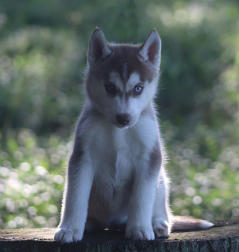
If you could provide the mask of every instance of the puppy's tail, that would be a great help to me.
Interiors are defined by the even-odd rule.
[[[208,221],[186,216],[173,216],[173,220],[172,231],[184,231],[199,230],[206,229],[210,228],[214,226],[214,224]]]

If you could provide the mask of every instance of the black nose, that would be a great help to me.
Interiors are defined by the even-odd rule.
[[[117,116],[116,114],[116,119],[118,124],[122,126],[125,126],[129,124],[130,120],[130,115],[128,114],[118,114]]]

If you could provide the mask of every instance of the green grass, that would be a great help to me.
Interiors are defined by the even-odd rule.
[[[40,139],[45,144],[40,146],[38,139],[33,133],[28,130],[22,130],[19,134],[17,138],[9,138],[7,142],[7,151],[1,152],[0,163],[0,195],[1,199],[0,204],[0,226],[5,228],[24,227],[56,226],[58,221],[60,204],[62,196],[65,170],[67,161],[67,157],[69,146],[55,137],[51,137],[47,139]]]

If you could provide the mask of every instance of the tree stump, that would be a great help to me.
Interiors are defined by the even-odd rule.
[[[98,252],[102,251],[106,252],[115,251],[119,252],[142,251],[146,252],[148,251],[187,252],[207,251],[224,252],[239,252],[239,221],[218,223],[213,228],[201,231],[183,232],[172,233],[169,238],[159,239],[152,241],[134,241],[125,239],[123,231],[112,231],[108,230],[97,233],[85,234],[83,241],[69,244],[61,244],[53,240],[53,236],[55,229],[48,228],[34,229],[24,229],[0,230],[0,252],[12,252],[21,251],[26,252],[30,251],[39,252],[44,252],[48,251],[55,252],[61,252],[68,251],[72,252],[77,251],[93,251]]]

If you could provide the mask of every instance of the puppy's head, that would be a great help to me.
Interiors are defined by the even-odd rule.
[[[156,30],[153,30],[142,45],[116,44],[109,44],[106,40],[102,31],[97,28],[93,33],[89,41],[88,56],[88,68],[86,82],[86,86],[88,95],[95,108],[99,112],[109,121],[118,127],[131,127],[136,124],[141,114],[147,107],[154,97],[157,87],[161,49],[161,43],[160,38]]]

